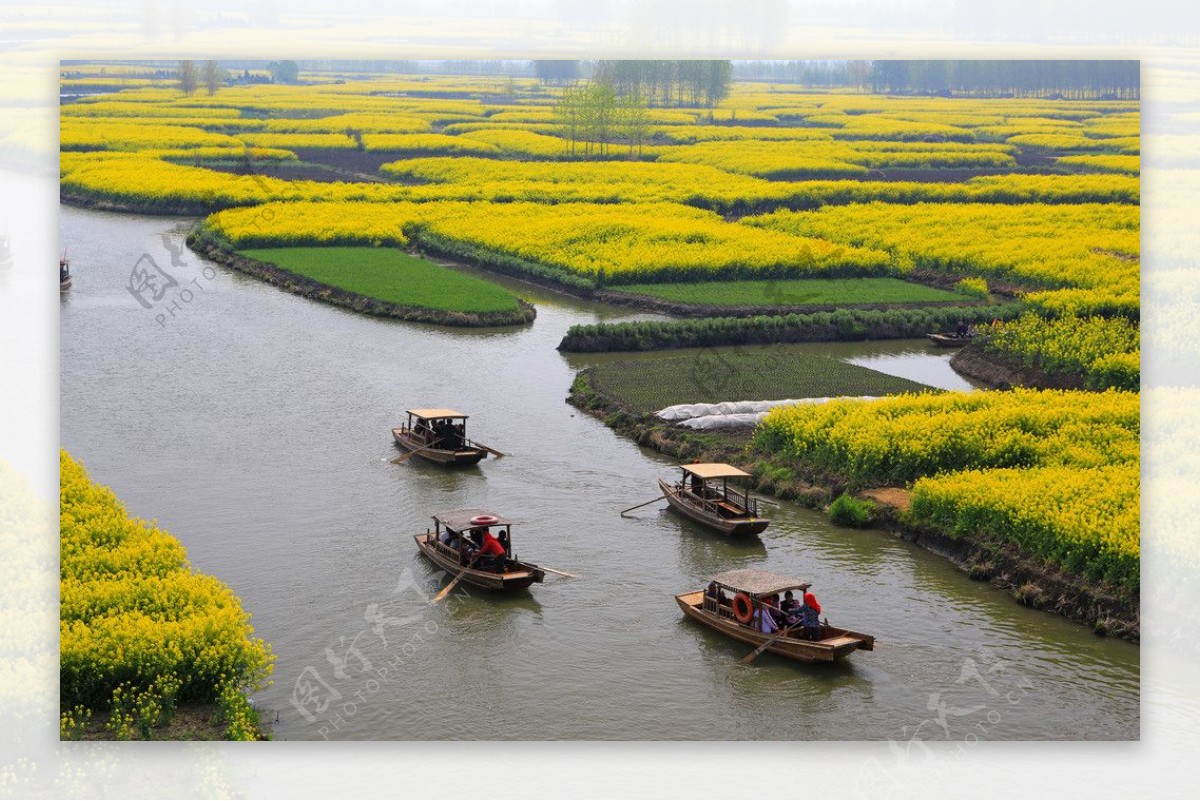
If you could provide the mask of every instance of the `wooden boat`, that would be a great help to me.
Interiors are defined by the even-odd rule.
[[[716,583],[721,599],[708,597],[703,590],[676,595],[676,601],[686,616],[728,636],[756,647],[774,639],[764,650],[805,663],[840,661],[856,650],[873,650],[874,636],[822,624],[815,640],[804,639],[799,628],[779,636],[779,632],[763,634],[754,624],[756,611],[762,607],[762,598],[774,595],[780,595],[788,590],[808,590],[810,583],[760,569],[739,569],[712,576],[711,581]]]
[[[487,456],[490,449],[468,440],[465,435],[465,422],[468,416],[451,409],[407,409],[408,420],[406,425],[391,429],[395,440],[401,448],[430,461],[448,466],[467,466],[476,464]]]
[[[926,336],[936,345],[940,347],[953,348],[962,347],[974,340],[974,336],[969,334],[961,336],[955,333],[949,332],[943,333],[931,333]]]
[[[433,516],[434,527],[414,537],[421,554],[439,567],[456,576],[463,572],[462,581],[490,590],[506,592],[528,588],[531,584],[543,582],[545,573],[538,565],[521,561],[513,555],[511,533],[512,521],[482,509],[466,509],[438,513]],[[474,532],[478,531],[481,543],[482,530],[499,529],[498,537],[507,550],[502,565],[485,565],[478,561],[471,567],[473,553],[466,544]]]
[[[673,485],[659,478],[659,486],[669,505],[683,515],[705,526],[728,536],[745,536],[759,533],[768,527],[770,520],[758,516],[758,501],[746,492],[730,491],[727,479],[750,477],[746,472],[725,463],[679,465],[682,472],[681,480]]]
[[[65,291],[70,288],[72,281],[70,271],[70,265],[67,259],[64,257],[60,259],[60,292]]]

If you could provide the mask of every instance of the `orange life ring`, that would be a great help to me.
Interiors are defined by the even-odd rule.
[[[734,616],[740,623],[747,624],[753,619],[753,605],[749,595],[743,592],[739,592],[734,597],[732,601],[732,608]]]

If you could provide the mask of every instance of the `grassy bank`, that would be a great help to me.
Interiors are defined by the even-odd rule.
[[[673,352],[646,354],[603,363],[590,369],[591,381],[598,390],[636,412],[649,413],[671,405],[689,403],[715,403],[732,400],[775,400],[804,397],[855,396],[878,396],[912,392],[935,391],[924,385],[829,357],[804,352],[794,346],[781,345],[769,348],[735,348],[709,349],[682,354]]]
[[[254,636],[248,614],[227,585],[192,568],[182,545],[165,531],[128,516],[113,492],[92,482],[82,466],[63,451],[60,460],[60,732],[62,739],[209,739],[260,740],[268,736],[247,696],[265,685],[274,665],[270,647]]]
[[[285,248],[255,248],[238,251],[242,256],[274,265],[332,287],[399,306],[409,306],[449,312],[478,313],[515,312],[520,308],[517,297],[495,284],[454,271],[391,248],[351,247],[289,247]]]
[[[537,316],[534,306],[491,283],[388,248],[352,247],[265,248],[237,251],[201,224],[186,240],[189,247],[202,256],[296,295],[372,316],[451,326],[478,327],[528,324]]]

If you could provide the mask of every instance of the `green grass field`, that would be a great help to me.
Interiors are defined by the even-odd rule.
[[[652,412],[674,404],[842,396],[882,396],[907,392],[938,391],[916,382],[847,363],[830,357],[805,353],[786,345],[768,347],[704,349],[684,354],[651,353],[641,356],[602,362],[591,369],[593,387],[611,399],[623,402],[640,412]]]
[[[723,306],[812,306],[823,305],[842,306],[893,303],[936,303],[961,302],[966,299],[964,295],[892,278],[856,278],[852,279],[794,279],[773,281],[763,280],[666,284],[642,284],[614,287],[622,292],[645,295],[688,304]]]
[[[470,313],[510,311],[518,308],[516,296],[504,289],[481,279],[454,271],[390,248],[354,247],[292,247],[288,248],[256,248],[238,251],[243,256],[271,264],[330,286],[401,306]]]

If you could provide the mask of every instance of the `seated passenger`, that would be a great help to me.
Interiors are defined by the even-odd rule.
[[[821,640],[819,615],[821,608],[814,595],[806,592],[803,604],[800,609],[803,628],[803,638],[810,640]]]
[[[784,621],[788,627],[800,622],[800,608],[802,604],[795,599],[792,590],[785,591],[785,597],[780,608],[784,616]]]
[[[804,603],[814,609],[817,614],[820,615],[822,611],[821,606],[812,592],[806,591],[804,595]]]
[[[755,629],[763,633],[771,634],[777,631],[778,627],[772,610],[764,604],[760,604],[752,621]]]
[[[711,581],[705,591],[705,597],[711,599],[718,605],[729,605],[729,600],[723,591],[715,581]]]

